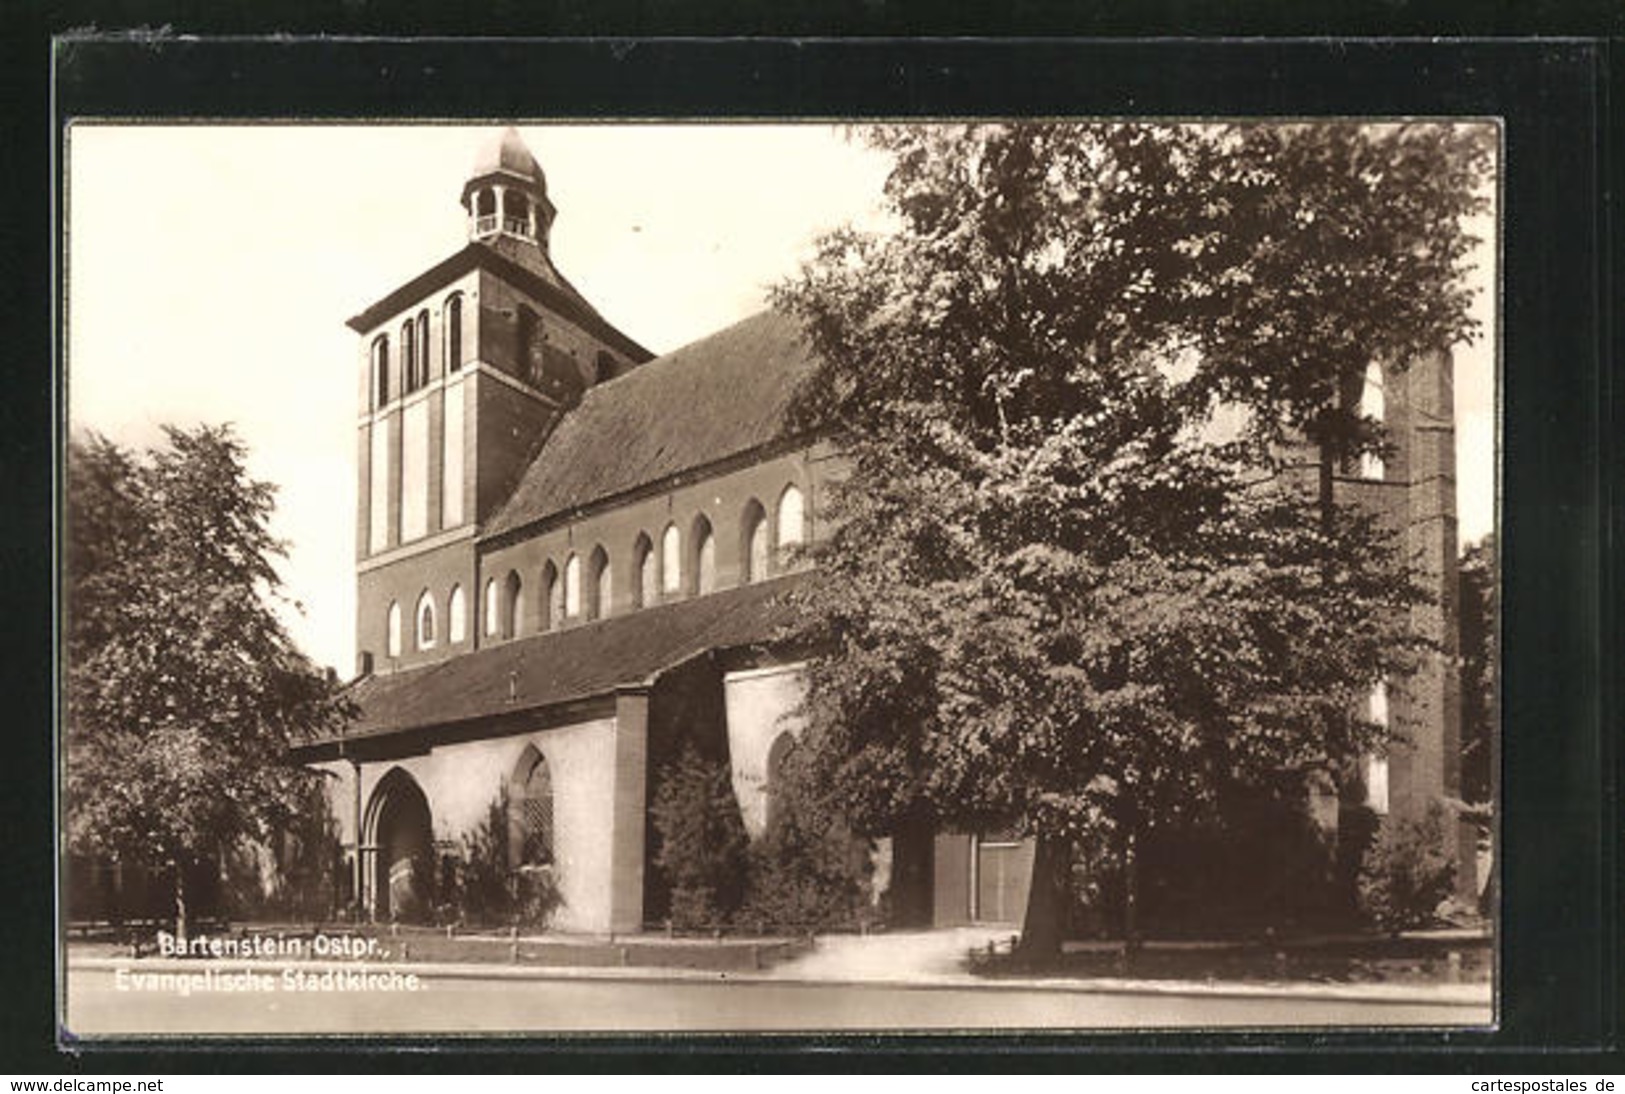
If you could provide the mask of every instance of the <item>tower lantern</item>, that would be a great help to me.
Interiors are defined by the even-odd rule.
[[[557,211],[548,198],[545,174],[515,128],[510,126],[480,149],[470,176],[463,189],[461,202],[468,214],[469,240],[486,240],[504,236],[532,243],[547,253],[549,230]]]

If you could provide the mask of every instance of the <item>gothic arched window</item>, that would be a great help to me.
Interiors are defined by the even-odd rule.
[[[513,868],[550,865],[554,860],[554,842],[553,793],[549,766],[544,756],[532,745],[527,745],[510,777],[509,790],[509,846],[510,864]]]
[[[542,595],[541,600],[543,615],[540,627],[544,630],[553,630],[560,626],[564,617],[564,589],[558,570],[551,560],[544,565],[542,573]]]
[[[693,593],[703,595],[714,591],[716,582],[715,542],[710,523],[707,518],[702,515],[696,518],[691,538],[694,564]]]
[[[488,637],[495,637],[501,632],[500,605],[500,592],[495,578],[490,578],[485,588],[484,603],[484,634]]]
[[[602,546],[597,546],[591,554],[588,565],[589,583],[588,610],[589,618],[599,619],[609,617],[612,609],[612,572],[607,553]]]
[[[791,562],[788,551],[802,544],[804,540],[804,523],[805,517],[802,493],[796,485],[787,485],[779,498],[777,517],[777,535],[778,563],[782,568]]]
[[[661,555],[661,584],[662,592],[667,595],[674,595],[680,592],[682,587],[682,575],[680,533],[674,523],[667,526],[662,536]]]
[[[581,569],[579,557],[573,554],[567,559],[564,570],[564,615],[572,619],[581,613]]]
[[[796,743],[793,735],[787,731],[780,734],[774,741],[768,752],[765,771],[766,823],[772,826],[782,810],[785,797],[785,763]]]
[[[769,574],[769,547],[768,524],[765,511],[757,500],[751,499],[744,512],[741,534],[741,556],[742,562],[741,583],[746,584],[763,580]]]
[[[522,629],[522,582],[517,572],[510,571],[506,579],[502,621],[503,625],[503,636],[510,638],[518,636]]]
[[[633,546],[633,564],[635,575],[635,583],[632,591],[634,607],[641,608],[657,604],[659,596],[656,559],[652,544],[647,535],[640,532]]]

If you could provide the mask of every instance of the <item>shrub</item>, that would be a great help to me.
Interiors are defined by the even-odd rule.
[[[788,929],[852,924],[868,905],[871,865],[868,842],[853,836],[833,802],[815,785],[802,749],[794,750],[786,757],[774,786],[775,804],[765,833],[750,849],[747,897],[740,917],[744,922]]]
[[[661,772],[651,810],[656,839],[655,864],[663,872],[671,890],[670,911],[672,922],[678,927],[698,929],[727,921],[739,905],[745,872],[747,839],[725,763],[705,758],[691,744]]]
[[[1446,849],[1447,811],[1435,802],[1421,818],[1389,818],[1384,821],[1362,864],[1359,879],[1361,909],[1377,926],[1394,933],[1431,924],[1440,903],[1451,893],[1456,868]]]
[[[442,881],[440,915],[443,922],[459,922],[474,926],[513,926],[544,928],[564,902],[550,866],[511,868],[508,797],[504,790],[489,806],[480,824],[463,838],[461,855],[451,861]]]

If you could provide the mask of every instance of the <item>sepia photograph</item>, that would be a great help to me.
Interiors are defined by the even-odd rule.
[[[1502,127],[1483,117],[989,118],[893,121],[591,123],[492,117],[417,124],[74,119],[62,163],[64,452],[61,475],[59,1035],[64,1044],[158,1039],[1181,1030],[1494,1030],[1500,1006],[1498,412]]]

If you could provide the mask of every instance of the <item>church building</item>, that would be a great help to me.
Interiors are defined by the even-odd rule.
[[[842,461],[832,443],[788,428],[786,409],[811,360],[793,320],[766,311],[658,358],[600,314],[555,266],[548,242],[556,211],[541,167],[511,127],[482,150],[461,194],[468,244],[348,320],[357,337],[356,679],[347,691],[360,715],[342,734],[301,743],[296,757],[326,774],[359,910],[372,920],[426,920],[433,914],[449,861],[497,807],[506,812],[511,866],[549,868],[564,900],[552,923],[564,930],[627,933],[651,921],[652,777],[688,743],[727,763],[748,834],[764,831],[778,763],[795,738],[802,653],[772,641],[786,618],[785,594],[810,578],[794,548],[819,539],[821,506]],[[1418,625],[1442,647],[1422,673],[1373,694],[1374,714],[1402,721],[1411,740],[1366,772],[1372,807],[1412,813],[1456,789],[1460,701],[1452,661],[1455,583],[1454,434],[1449,358],[1439,357],[1387,378],[1375,369],[1365,398],[1394,434],[1390,459],[1350,474],[1351,484],[1402,527],[1412,563],[1441,600]],[[1029,842],[942,833],[928,855],[926,916],[934,923],[1020,922],[1031,863]]]

